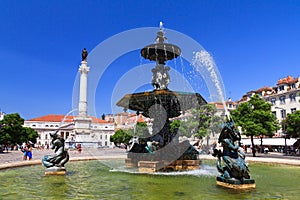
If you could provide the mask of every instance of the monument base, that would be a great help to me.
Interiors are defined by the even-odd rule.
[[[65,167],[49,167],[51,168],[46,168],[45,173],[45,175],[66,175],[66,171]]]
[[[245,179],[241,180],[233,179],[226,179],[223,177],[218,176],[216,182],[217,185],[220,186],[232,189],[242,189],[240,190],[249,189],[254,189],[256,188],[255,181],[254,179]]]

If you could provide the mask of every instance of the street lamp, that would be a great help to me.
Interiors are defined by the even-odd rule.
[[[275,109],[280,109],[282,114],[282,131],[284,135],[285,143],[285,154],[287,157],[287,145],[286,138],[287,140],[286,135],[285,120],[286,116],[285,109],[279,107],[275,107]],[[284,124],[283,122],[284,119]]]

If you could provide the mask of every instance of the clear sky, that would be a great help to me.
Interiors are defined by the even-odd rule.
[[[130,29],[146,27],[157,27],[162,20],[166,28],[178,31],[187,35],[195,40],[205,48],[213,57],[222,77],[226,92],[226,98],[239,99],[248,91],[258,89],[264,86],[276,86],[277,80],[290,75],[294,77],[300,76],[300,1],[292,0],[234,0],[199,0],[195,1],[165,0],[154,0],[150,1],[142,0],[109,0],[95,1],[69,0],[39,1],[1,0],[0,49],[1,72],[0,109],[6,113],[19,112],[23,118],[28,119],[49,114],[67,114],[72,108],[72,92],[75,79],[81,59],[81,50],[85,47],[89,50],[94,49],[99,43],[116,34]],[[136,63],[132,62],[133,55],[126,64],[118,67],[123,70],[111,70],[107,75],[103,85],[98,85],[100,97],[96,97],[97,115],[104,113],[111,113],[110,100],[110,93],[113,83],[109,81],[118,73],[125,72],[135,65],[140,63],[140,57],[136,56]],[[116,61],[115,65],[121,64]]]

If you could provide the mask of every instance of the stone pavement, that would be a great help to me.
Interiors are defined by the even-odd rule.
[[[32,160],[23,160],[23,153],[20,151],[10,151],[2,153],[0,153],[0,170],[12,167],[26,166],[29,165],[41,164],[41,160],[44,156],[49,154],[53,154],[53,150],[40,150],[34,149],[32,153],[34,155],[33,156]],[[127,154],[125,150],[117,148],[109,149],[101,148],[103,149],[83,149],[80,154],[77,150],[69,150],[70,160],[71,161],[90,160],[121,159],[125,159]]]
[[[42,157],[48,154],[53,154],[53,150],[39,150],[35,149],[33,152],[33,159],[29,161],[29,160],[22,161],[23,153],[20,151],[11,151],[0,153],[0,170],[12,167],[24,166],[29,165],[41,164]],[[70,157],[70,161],[90,160],[109,159],[125,159],[127,152],[123,149],[116,148],[110,149],[103,148],[99,149],[83,149],[81,153],[76,150],[69,150]],[[289,165],[300,166],[300,156],[286,156],[280,153],[259,154],[258,152],[257,157],[252,157],[251,153],[246,155],[246,161],[250,163],[253,162],[267,163],[282,164]],[[213,160],[217,159],[211,155],[200,155],[200,159]]]
[[[253,162],[256,163],[265,163],[280,164],[289,165],[300,166],[300,155],[294,156],[286,156],[281,153],[274,153],[273,152],[266,154],[260,153],[256,153],[256,157],[253,157],[252,154],[248,153],[247,152],[245,160],[249,163]],[[210,155],[200,155],[200,158],[205,159],[215,159]]]

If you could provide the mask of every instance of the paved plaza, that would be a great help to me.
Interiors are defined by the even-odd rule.
[[[30,160],[23,160],[23,153],[20,151],[11,151],[0,153],[0,170],[12,167],[25,166],[30,165],[41,164],[42,157],[48,154],[52,154],[54,150],[41,150],[33,149],[33,159],[29,161]],[[101,159],[101,160],[108,159],[126,159],[127,152],[123,149],[115,148],[111,148],[107,149],[103,148],[101,149],[83,149],[80,154],[77,150],[69,150],[70,157],[70,161],[90,160],[94,160]],[[247,154],[246,161],[250,163],[253,162],[270,163],[291,165],[300,166],[300,155],[294,156],[286,156],[281,153],[274,153],[262,154],[258,153],[256,157],[253,157],[252,154]],[[211,160],[217,159],[211,155],[200,155],[200,159]]]

